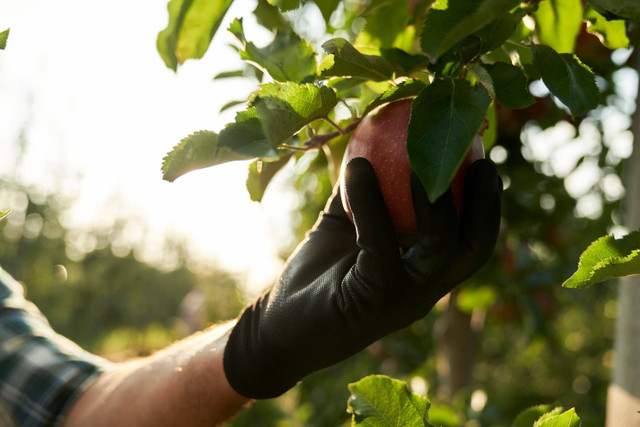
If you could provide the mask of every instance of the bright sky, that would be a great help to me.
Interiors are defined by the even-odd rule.
[[[130,1],[90,2],[79,0],[1,0],[0,5],[0,30],[11,28],[7,49],[0,53],[0,153],[0,176],[6,176],[14,170],[10,164],[21,129],[25,128],[28,145],[22,179],[42,187],[79,195],[79,201],[66,221],[78,227],[107,222],[116,214],[141,216],[149,222],[151,229],[159,234],[166,229],[187,239],[194,252],[207,259],[217,259],[227,268],[244,274],[248,285],[256,289],[272,282],[281,266],[277,253],[287,234],[284,220],[289,206],[284,196],[269,193],[262,205],[250,201],[245,188],[247,163],[234,163],[192,173],[172,183],[162,181],[160,169],[162,158],[182,138],[193,131],[206,129],[218,131],[233,118],[234,111],[217,112],[228,101],[246,96],[254,87],[237,79],[214,82],[211,77],[219,72],[237,68],[238,60],[226,45],[232,41],[223,24],[213,46],[203,60],[189,62],[176,74],[164,65],[155,48],[156,35],[167,23],[166,1]],[[255,2],[237,0],[226,20],[251,12]]]

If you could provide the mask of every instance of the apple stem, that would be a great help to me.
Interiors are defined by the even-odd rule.
[[[284,144],[280,145],[281,148],[288,149],[295,151],[308,151],[322,146],[327,143],[331,140],[339,136],[349,133],[355,129],[361,120],[362,119],[358,118],[351,123],[342,130],[342,132],[338,131],[333,132],[319,135],[315,135],[302,143],[301,146],[292,146]]]
[[[335,128],[337,129],[340,135],[345,135],[347,132],[341,127],[329,118],[327,117],[323,117],[323,120],[330,124]]]

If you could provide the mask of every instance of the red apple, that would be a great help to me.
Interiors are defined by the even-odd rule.
[[[341,178],[342,200],[346,212],[351,218],[351,212],[346,199],[344,177],[344,169],[350,160],[357,157],[364,157],[372,164],[383,197],[396,233],[401,241],[407,241],[418,233],[410,189],[410,168],[406,146],[407,130],[410,117],[412,99],[406,99],[383,105],[374,110],[361,121],[351,137],[343,159]],[[463,206],[463,188],[466,169],[473,161],[485,157],[481,138],[476,136],[471,147],[451,183],[452,190],[459,218],[461,217]]]

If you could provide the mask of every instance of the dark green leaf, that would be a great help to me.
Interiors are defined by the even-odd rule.
[[[608,19],[626,19],[640,24],[640,2],[637,0],[587,0],[594,8]]]
[[[210,131],[199,131],[185,138],[168,153],[163,160],[162,168],[163,178],[168,181],[173,181],[179,177],[191,171],[235,160],[246,159],[247,157],[235,153],[226,147],[220,146],[218,133]]]
[[[1,220],[8,215],[11,211],[11,209],[7,209],[9,210],[1,211],[0,212],[0,220]]]
[[[253,14],[260,25],[261,25],[273,32],[280,31],[288,32],[293,31],[291,25],[287,19],[279,12],[278,8],[272,5],[266,0],[258,0],[257,5],[253,12]]]
[[[262,121],[262,128],[272,146],[277,146],[285,142],[303,127],[315,120],[327,117],[338,101],[335,93],[332,89],[325,86],[317,86],[310,84],[298,84],[290,82],[282,83],[275,82],[262,85],[252,96],[249,104],[255,107]]]
[[[468,81],[459,79],[444,79],[435,81],[421,92],[413,102],[408,130],[407,147],[411,166],[420,179],[426,190],[430,200],[434,201],[447,190],[449,183],[467,152],[473,139],[483,123],[491,99],[484,89],[471,85]]]
[[[576,415],[575,409],[572,408],[564,413],[547,417],[543,416],[542,418],[535,422],[534,427],[579,427],[581,424],[580,418]]]
[[[379,375],[372,375],[348,386],[351,393],[348,403],[348,412],[352,414],[352,426],[430,426],[428,418],[429,400],[425,397],[411,392],[405,382]]]
[[[178,65],[191,58],[201,58],[207,50],[214,35],[231,4],[233,0],[170,0],[168,4],[169,19],[168,26],[157,35],[157,48],[167,67],[176,70]]]
[[[219,143],[220,147],[225,147],[246,158],[277,159],[286,152],[277,149],[270,143],[263,130],[263,123],[254,106],[238,113],[235,118],[235,122],[229,124],[220,132]]]
[[[547,0],[539,3],[537,11],[533,14],[536,21],[536,32],[540,43],[551,47],[558,52],[563,53],[572,53],[574,50],[576,39],[582,24],[582,0]]]
[[[381,56],[388,60],[395,68],[396,76],[408,76],[417,71],[425,69],[429,63],[428,57],[424,55],[413,55],[397,48],[391,48],[387,49],[380,49]]]
[[[6,47],[7,40],[9,35],[10,29],[7,29],[1,32],[0,33],[0,49],[5,49]]]
[[[582,254],[579,261],[578,269],[568,280],[563,283],[563,287],[574,288],[581,288],[613,278],[631,275],[640,274],[640,230],[631,233],[617,240],[612,236],[604,236],[592,243]]]
[[[357,37],[356,44],[369,47],[388,48],[393,47],[397,37],[405,28],[409,20],[409,13],[408,0],[397,0],[393,1],[383,0],[372,0],[367,9],[362,15],[366,20],[366,24],[362,32]]]
[[[432,6],[427,13],[421,32],[420,44],[423,51],[434,61],[459,42],[469,35],[481,29],[493,21],[501,17],[520,4],[520,0],[438,0]]]
[[[511,427],[532,427],[536,421],[546,414],[555,415],[560,414],[563,410],[563,408],[554,404],[544,404],[542,405],[538,405],[527,409],[518,414]]]
[[[340,0],[316,0],[314,1],[320,10],[327,26],[329,26],[331,16],[336,9],[340,3]]]
[[[244,60],[258,66],[268,72],[275,81],[293,81],[299,83],[316,74],[317,67],[315,50],[310,43],[292,32],[278,32],[272,42],[263,48],[258,48],[251,42],[246,41],[241,20],[236,19],[232,24],[229,29],[244,46],[244,50],[240,50],[240,57]]]
[[[366,115],[378,106],[401,99],[417,96],[426,86],[422,81],[415,79],[409,79],[393,87],[384,92],[370,103],[367,106],[363,114]]]
[[[527,80],[522,69],[516,66],[500,62],[493,64],[483,64],[479,62],[475,62],[468,65],[469,70],[474,74],[478,81],[499,104],[507,108],[514,109],[520,109],[525,108],[531,105],[535,102],[534,98],[530,95],[527,89]]]
[[[501,46],[505,41],[509,39],[516,30],[523,17],[527,11],[523,9],[519,9],[514,12],[507,14],[493,21],[473,34],[480,39],[480,55],[491,51]]]
[[[246,100],[232,100],[223,105],[220,109],[219,112],[222,112],[234,107],[238,105],[245,104],[246,102]]]
[[[245,77],[245,71],[243,70],[234,70],[236,71],[231,71],[221,72],[214,76],[213,80],[229,78],[241,77]]]
[[[599,99],[599,90],[596,84],[594,75],[589,68],[585,65],[573,54],[559,54],[549,47],[544,45],[532,45],[533,59],[533,65],[550,91],[554,95],[569,108],[574,116],[596,107]]]
[[[627,48],[629,47],[629,38],[627,38],[625,21],[621,20],[608,20],[594,9],[588,6],[585,10],[585,18],[588,22],[587,27],[587,31],[597,36],[604,45],[610,49]]]
[[[342,77],[357,77],[369,80],[381,81],[390,79],[394,72],[393,67],[386,59],[380,56],[370,55],[364,55],[353,47],[346,39],[340,38],[334,38],[323,43],[322,47],[329,55],[325,57],[320,66],[320,72],[323,77],[329,77],[333,76]]]
[[[269,183],[276,173],[286,165],[293,154],[288,154],[283,156],[279,159],[273,162],[268,162],[260,160],[256,160],[250,164],[249,171],[246,183],[246,187],[252,201],[261,201]]]

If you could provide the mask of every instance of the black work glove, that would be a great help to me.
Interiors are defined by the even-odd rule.
[[[229,383],[240,394],[249,398],[271,398],[282,394],[310,373],[343,360],[388,334],[405,327],[426,315],[437,301],[486,263],[493,251],[499,230],[502,183],[492,162],[485,160],[475,161],[466,172],[464,211],[459,223],[450,190],[431,205],[417,177],[412,176],[412,191],[418,226],[419,242],[401,254],[372,167],[366,159],[356,158],[346,166],[346,190],[355,225],[348,219],[336,190],[312,230],[287,261],[283,274],[275,285],[242,313],[232,331],[224,353],[224,369]]]

